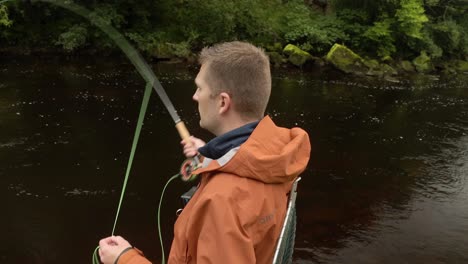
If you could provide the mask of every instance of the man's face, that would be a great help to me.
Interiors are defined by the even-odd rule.
[[[195,80],[195,82],[197,89],[193,96],[193,100],[198,103],[198,108],[200,116],[200,127],[201,127],[215,134],[218,126],[218,111],[217,107],[216,96],[214,96],[207,77],[208,72],[206,64],[202,66]]]

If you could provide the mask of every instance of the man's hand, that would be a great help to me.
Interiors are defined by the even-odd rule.
[[[114,264],[116,260],[124,250],[130,247],[131,247],[130,243],[123,238],[119,236],[111,236],[100,240],[99,245],[99,254],[101,262],[105,264]]]
[[[186,157],[189,158],[196,156],[198,153],[198,149],[206,144],[204,141],[195,137],[192,136],[189,138],[181,141],[181,145],[183,146],[183,152]]]

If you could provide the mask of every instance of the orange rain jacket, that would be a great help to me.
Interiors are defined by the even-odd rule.
[[[233,149],[217,160],[204,159],[203,167],[194,172],[201,173],[201,180],[198,189],[177,220],[174,229],[174,238],[168,262],[169,264],[190,263],[219,263],[226,264],[271,263],[286,212],[288,195],[294,180],[307,166],[310,154],[310,144],[308,134],[300,128],[287,129],[276,126],[267,115],[257,126],[247,141],[239,147]],[[118,264],[145,264],[150,263],[135,250],[131,250],[120,256]]]

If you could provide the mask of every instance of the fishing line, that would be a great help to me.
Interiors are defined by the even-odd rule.
[[[109,23],[89,10],[73,3],[72,1],[66,0],[33,0],[30,2],[44,2],[56,5],[71,11],[87,19],[93,24],[109,36],[125,54],[135,67],[139,73],[146,82],[146,86],[142,104],[132,145],[120,198],[112,231],[112,236],[114,234],[127,183],[138,141],[143,123],[144,118],[152,89],[154,88],[169,113],[175,124],[178,132],[182,139],[188,139],[190,135],[184,124],[181,120],[167,94],[149,66],[138,51],[116,30]],[[163,246],[160,225],[160,210],[162,199],[165,189],[170,182],[179,176],[178,173],[167,182],[162,194],[158,210],[158,229],[161,243],[163,263],[165,263]],[[99,247],[94,250],[92,261],[97,264],[99,261],[97,254]],[[194,167],[199,164],[199,159],[195,156],[193,160]],[[0,0],[0,4],[14,1],[16,0]]]
[[[142,104],[140,110],[139,117],[137,123],[136,131],[135,132],[131,150],[130,156],[129,158],[125,176],[123,185],[116,215],[112,231],[112,235],[114,235],[115,229],[119,215],[121,206],[126,188],[129,176],[133,161],[142,127],[148,104],[152,89],[150,84],[147,84],[146,86]]]
[[[158,231],[161,248],[162,256],[161,264],[165,264],[165,255],[163,241],[162,237],[160,219],[162,218],[160,217],[161,207],[162,203],[165,192],[166,189],[169,184],[169,183],[178,178],[182,175],[176,174],[171,177],[166,183],[162,191],[158,207],[157,215],[157,219]],[[99,258],[98,254],[99,246],[93,251],[92,262],[94,264],[100,264]]]
[[[160,214],[161,206],[162,202],[166,187],[170,184],[169,183],[180,176],[180,174],[176,174],[169,179],[164,187],[161,195],[159,204],[158,209],[157,216],[158,228],[159,236],[161,247],[162,256],[162,260],[161,264],[165,264],[165,256],[163,243],[161,231],[160,222]]]

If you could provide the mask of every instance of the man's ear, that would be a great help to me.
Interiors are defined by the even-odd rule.
[[[232,104],[231,98],[229,94],[225,92],[223,92],[219,94],[219,114],[222,114],[227,112],[232,107],[231,103]]]

